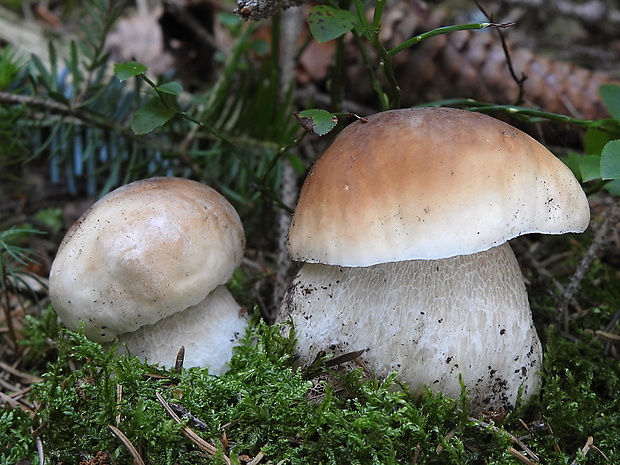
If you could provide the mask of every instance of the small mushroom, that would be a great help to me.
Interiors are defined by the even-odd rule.
[[[366,349],[361,359],[381,377],[396,370],[415,392],[427,387],[457,399],[461,393],[459,374],[467,388],[471,409],[513,407],[520,391],[524,399],[532,395],[540,383],[541,344],[534,327],[522,274],[507,240],[523,234],[581,232],[589,224],[589,206],[583,190],[568,168],[537,141],[511,126],[490,116],[445,107],[386,111],[348,125],[317,160],[304,183],[289,233],[288,249],[293,260],[305,262],[285,295],[277,322],[293,320],[301,361],[310,364],[322,350],[343,353]]]
[[[106,343],[119,337],[119,346],[151,362],[174,367],[177,351],[185,346],[185,366],[207,366],[214,375],[224,372],[239,337],[244,335],[247,322],[245,314],[224,286],[242,259],[245,242],[242,225],[237,213],[227,200],[213,189],[197,182],[180,178],[160,177],[135,182],[114,190],[95,203],[71,228],[61,243],[50,272],[50,299],[61,320],[71,329],[77,329],[82,321],[85,335],[95,341]]]

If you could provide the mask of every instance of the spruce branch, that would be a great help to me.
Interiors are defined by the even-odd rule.
[[[44,112],[46,116],[50,114],[65,118],[74,123],[92,127],[100,129],[108,133],[116,133],[129,140],[137,142],[143,145],[150,145],[163,152],[169,153],[177,158],[187,167],[191,169],[194,175],[198,172],[198,168],[195,166],[186,150],[179,149],[175,146],[157,138],[145,135],[139,135],[123,125],[111,120],[104,116],[97,116],[93,113],[80,109],[67,106],[57,102],[40,97],[16,94],[5,92],[0,92],[0,105],[21,105],[33,110],[38,110]]]

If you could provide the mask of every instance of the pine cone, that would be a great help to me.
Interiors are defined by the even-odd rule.
[[[500,39],[495,30],[462,31],[429,39],[408,51],[406,59],[398,65],[395,71],[398,75],[403,97],[403,104],[408,105],[443,98],[459,97],[503,104],[515,104],[519,98],[519,85],[511,75]],[[508,43],[509,55],[517,78],[526,77],[523,83],[523,104],[550,112],[564,114],[578,118],[593,119],[608,117],[598,92],[599,86],[614,82],[610,77],[603,73],[585,69],[569,63],[554,60]]]
[[[441,99],[458,98],[467,98],[499,104],[521,104],[546,111],[587,119],[597,119],[610,117],[602,103],[597,89],[603,84],[620,83],[604,73],[594,71],[537,54],[514,43],[506,41],[513,68],[517,77],[526,76],[523,86],[523,102],[519,102],[519,85],[511,75],[502,43],[496,30],[482,30],[460,31],[431,38],[401,52],[394,57],[394,71],[401,90],[401,106],[408,106]],[[409,38],[439,26],[452,23],[443,11],[412,11],[400,2],[391,9],[383,24],[382,36],[388,50],[400,44]],[[366,72],[355,43],[351,41],[347,53],[348,60],[346,72],[349,85],[347,97],[355,101],[367,103],[375,99],[367,77],[362,76]]]

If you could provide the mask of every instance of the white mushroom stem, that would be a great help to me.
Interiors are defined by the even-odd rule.
[[[119,335],[119,352],[126,350],[131,354],[146,360],[150,363],[159,364],[170,367],[175,365],[176,356],[181,346],[185,346],[185,366],[208,366],[210,373],[217,375],[224,373],[228,367],[227,362],[231,359],[234,346],[239,345],[239,339],[245,335],[247,324],[246,314],[224,286],[218,286],[200,303],[168,317],[154,324],[144,326],[133,332]],[[210,322],[205,327],[205,321]]]
[[[298,339],[298,349],[303,363],[311,362],[321,350],[341,353],[367,349],[362,357],[378,376],[384,376],[395,370],[399,370],[399,379],[407,382],[415,392],[426,386],[454,398],[460,395],[459,373],[466,385],[472,408],[496,408],[514,405],[521,387],[524,399],[531,395],[539,384],[542,355],[540,342],[535,330],[521,272],[511,247],[506,243],[483,252],[437,260],[415,260],[387,263],[366,267],[345,267],[316,264],[304,264],[285,297],[280,322],[292,318]]]

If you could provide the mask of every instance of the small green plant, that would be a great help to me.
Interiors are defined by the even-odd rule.
[[[328,5],[319,5],[312,8],[308,18],[311,33],[318,42],[323,42],[335,39],[340,40],[346,32],[351,31],[363,56],[372,85],[378,98],[381,109],[398,108],[400,104],[400,88],[393,69],[392,60],[395,55],[429,38],[458,31],[491,28],[502,28],[509,27],[513,23],[498,24],[490,22],[462,24],[436,28],[408,39],[391,49],[386,49],[380,39],[382,19],[386,4],[386,0],[377,0],[375,5],[372,19],[368,21],[366,7],[361,0],[353,0],[355,14],[346,9]],[[387,79],[389,84],[386,90],[376,75],[377,63]],[[378,63],[370,61],[366,43],[371,45],[378,56]],[[333,105],[338,108],[341,102],[333,101]]]
[[[585,155],[570,153],[567,162],[577,173],[583,183],[593,183],[596,189],[604,189],[616,196],[620,196],[620,85],[609,84],[601,86],[600,90],[601,98],[611,115],[613,119],[603,121],[599,124],[593,124],[588,127],[585,140]]]

